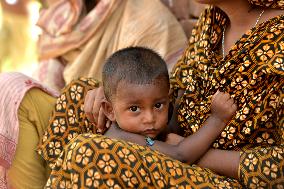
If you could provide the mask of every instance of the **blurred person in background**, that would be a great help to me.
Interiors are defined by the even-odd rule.
[[[62,0],[55,2],[51,1],[49,5],[46,9],[42,9],[38,24],[41,28],[43,33],[40,37],[38,48],[39,52],[40,65],[35,75],[40,81],[57,90],[59,90],[73,79],[83,76],[93,77],[100,80],[103,63],[108,56],[114,52],[122,48],[135,45],[143,46],[151,48],[157,51],[165,59],[170,70],[181,54],[186,45],[187,38],[181,26],[176,19],[164,5],[158,0],[74,0]]]

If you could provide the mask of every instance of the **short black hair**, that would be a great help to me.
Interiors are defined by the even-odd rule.
[[[151,84],[157,80],[162,80],[169,86],[169,76],[166,63],[160,55],[153,50],[145,47],[127,47],[116,52],[109,57],[106,62],[103,68],[102,77],[103,84],[104,88],[104,92],[107,100],[111,100],[112,96],[116,94],[117,87],[119,82],[123,81],[127,83],[134,84]]]

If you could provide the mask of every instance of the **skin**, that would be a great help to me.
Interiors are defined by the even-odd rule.
[[[111,138],[115,138],[137,143],[141,145],[146,145],[144,137],[147,136],[154,138],[166,128],[168,117],[169,100],[168,96],[169,88],[167,83],[160,82],[151,84],[143,85],[132,84],[121,81],[118,85],[116,93],[112,95],[109,101],[105,100],[102,105],[105,115],[115,124],[104,134]],[[228,120],[234,115],[237,108],[233,101],[228,94],[222,93],[218,91],[212,98],[211,115],[203,125],[199,131],[186,138],[180,138],[179,142],[175,144],[171,144],[156,140],[152,148],[170,156],[178,160],[192,164],[207,152],[213,142],[224,128]]]
[[[121,129],[133,133],[140,134],[144,136],[148,136],[154,138],[166,128],[168,120],[169,99],[168,95],[169,89],[168,85],[158,83],[142,85],[136,84],[130,84],[122,81],[118,83],[116,94],[112,95],[113,96],[110,101],[105,100],[103,103],[104,112],[108,119],[112,121],[117,123]]]
[[[226,0],[196,0],[197,3],[204,4],[208,4],[216,6],[223,10],[228,16],[230,21],[230,25],[226,28],[225,37],[225,54],[228,54],[229,51],[232,47],[243,34],[254,26],[259,16],[263,9],[264,8],[252,8],[248,1],[246,0],[234,0],[230,1]],[[283,14],[284,12],[283,10],[271,9],[265,9],[265,11],[261,17],[258,23],[259,24],[268,20],[276,16]]]

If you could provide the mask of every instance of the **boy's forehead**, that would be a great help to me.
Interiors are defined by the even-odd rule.
[[[158,96],[156,97],[168,95],[169,86],[167,82],[158,81],[154,81],[150,83],[144,84],[134,84],[129,82],[121,81],[118,85],[116,90],[116,94],[115,96],[119,98],[124,98],[124,97],[128,98],[141,97],[150,97],[153,95]]]

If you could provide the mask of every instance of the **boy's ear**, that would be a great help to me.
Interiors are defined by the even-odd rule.
[[[113,122],[115,121],[115,117],[112,104],[108,101],[105,99],[102,101],[102,106],[104,113],[109,120]]]

